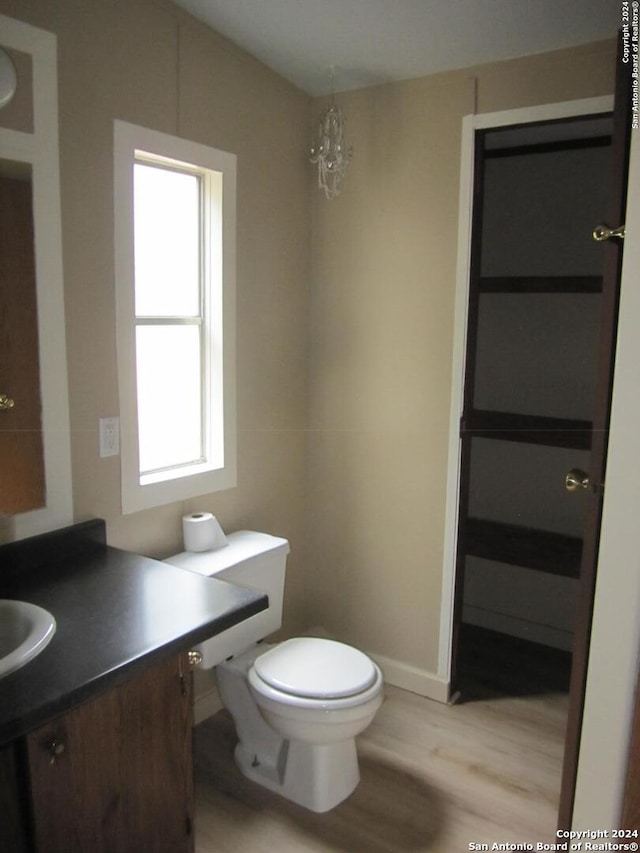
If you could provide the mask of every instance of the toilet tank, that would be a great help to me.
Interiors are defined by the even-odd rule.
[[[227,534],[228,544],[216,550],[201,552],[183,552],[167,558],[164,562],[207,576],[266,593],[270,599],[267,609],[218,634],[196,647],[202,654],[201,668],[211,668],[232,656],[247,650],[250,646],[277,630],[282,624],[283,601],[286,561],[290,549],[288,540],[263,533],[244,530]]]

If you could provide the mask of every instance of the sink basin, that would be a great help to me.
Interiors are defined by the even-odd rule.
[[[51,613],[36,605],[21,601],[0,599],[0,678],[23,666],[35,657],[48,645],[56,630],[56,622]]]

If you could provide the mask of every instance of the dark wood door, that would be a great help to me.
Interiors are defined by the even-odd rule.
[[[176,853],[193,851],[192,692],[188,658],[183,655],[159,665],[117,688],[74,709],[58,720],[35,731],[27,737],[27,747],[36,853]]]

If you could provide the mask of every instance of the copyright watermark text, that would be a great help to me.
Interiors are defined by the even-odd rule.
[[[622,61],[625,65],[631,63],[631,124],[633,129],[637,129],[640,125],[639,84],[639,34],[640,0],[621,0]]]
[[[638,851],[638,830],[626,830],[622,829],[606,830],[557,830],[555,842],[470,842],[467,847],[468,851],[505,851],[512,853],[519,851],[577,851],[581,853],[589,853],[595,851]]]

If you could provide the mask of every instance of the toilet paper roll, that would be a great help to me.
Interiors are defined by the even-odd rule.
[[[194,512],[183,517],[183,539],[185,551],[198,552],[213,550],[223,547],[228,544],[225,534],[215,516],[208,512]]]

